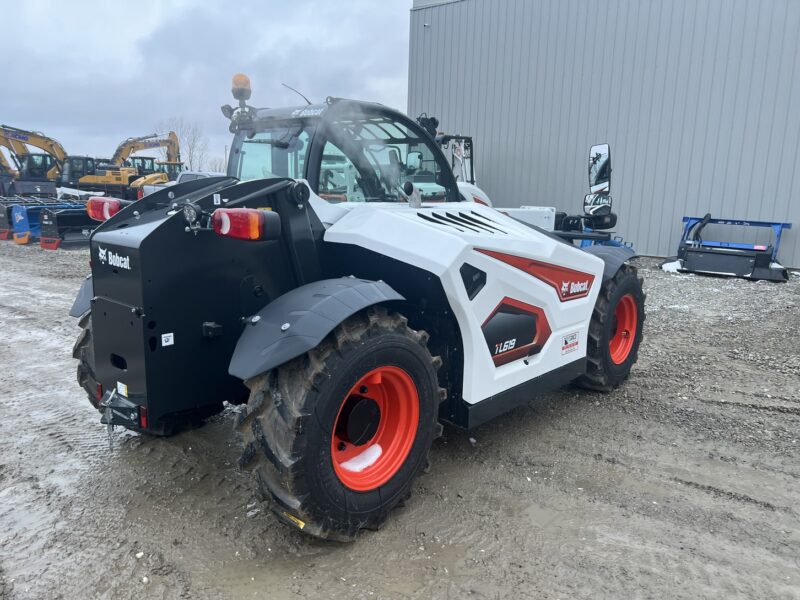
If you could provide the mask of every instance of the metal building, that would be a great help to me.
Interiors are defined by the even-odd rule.
[[[439,117],[444,131],[475,136],[477,182],[499,206],[548,205],[578,213],[587,188],[586,157],[591,143],[610,142],[613,168],[612,191],[619,232],[643,254],[675,255],[682,216],[710,213],[715,217],[793,222],[793,229],[785,233],[779,258],[785,265],[800,267],[800,197],[800,1],[793,0],[558,0],[415,0],[411,11],[408,113],[414,117],[423,112]]]

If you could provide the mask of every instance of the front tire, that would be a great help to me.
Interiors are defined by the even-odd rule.
[[[353,540],[361,528],[376,529],[383,524],[392,508],[409,496],[413,480],[427,464],[428,453],[436,432],[440,392],[435,372],[441,361],[432,357],[426,346],[428,334],[410,329],[404,317],[374,308],[347,319],[316,348],[278,368],[246,382],[252,392],[245,412],[237,425],[245,440],[241,466],[253,469],[259,489],[270,499],[272,508],[281,520],[315,537],[345,541]]]
[[[616,388],[628,378],[632,367],[638,359],[638,349],[642,339],[645,316],[644,304],[646,296],[642,287],[643,279],[637,276],[636,268],[624,263],[613,277],[603,282],[590,323],[587,346],[587,373],[576,381],[577,385],[591,390],[609,392]]]

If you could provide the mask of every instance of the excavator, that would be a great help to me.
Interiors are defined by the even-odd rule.
[[[34,184],[41,189],[49,181],[53,189],[49,193],[55,194],[55,185],[83,190],[98,191],[123,196],[128,195],[129,183],[140,176],[136,168],[102,163],[93,157],[69,155],[58,141],[39,132],[25,130],[5,125],[0,125],[0,134],[11,140],[43,150],[45,154],[27,153],[20,161],[19,175],[13,185],[12,193],[28,193],[29,184]]]
[[[0,128],[0,139],[5,140],[7,146],[14,155],[18,166],[18,172],[14,179],[4,184],[2,191],[3,195],[21,195],[46,196],[55,194],[55,186],[54,182],[58,177],[61,170],[61,165],[66,157],[66,152],[59,142],[40,133],[28,131],[3,125]],[[27,145],[43,150],[43,153],[32,153],[28,150]]]
[[[132,182],[130,186],[133,193],[137,194],[146,185],[162,184],[175,179],[182,168],[182,163],[180,157],[179,141],[175,132],[171,131],[165,136],[159,137],[155,134],[138,138],[130,138],[121,144],[111,161],[121,156],[128,156],[136,151],[147,148],[163,147],[166,151],[166,161],[155,161],[152,169],[147,173],[145,168],[140,168],[140,172],[143,176]],[[153,160],[148,157],[134,157],[130,160]]]

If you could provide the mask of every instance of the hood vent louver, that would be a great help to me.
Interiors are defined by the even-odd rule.
[[[425,212],[421,211],[417,213],[420,218],[430,223],[437,225],[455,229],[460,232],[467,232],[494,235],[507,235],[507,232],[502,229],[491,219],[473,211],[445,211],[434,210],[429,212]]]

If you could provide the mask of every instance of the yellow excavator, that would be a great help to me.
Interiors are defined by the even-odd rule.
[[[93,157],[69,155],[58,141],[39,132],[26,130],[0,124],[0,135],[14,141],[43,150],[45,154],[27,153],[19,159],[19,174],[13,184],[14,193],[23,193],[28,184],[41,184],[48,181],[60,186],[93,191],[100,191],[116,195],[129,195],[129,183],[140,176],[137,169],[131,167],[102,164]]]
[[[29,131],[5,125],[0,125],[0,135],[7,140],[17,148],[14,152],[17,156],[20,168],[19,173],[20,177],[30,176],[31,178],[57,180],[62,165],[68,154],[57,140],[50,138],[39,132]],[[44,154],[28,152],[26,144],[42,150]]]
[[[166,152],[166,161],[156,161],[152,170],[148,173],[132,182],[130,186],[132,191],[136,193],[146,185],[162,184],[175,179],[182,168],[180,153],[179,141],[175,132],[171,131],[167,135],[159,137],[157,133],[136,138],[131,138],[119,146],[112,160],[122,157],[126,158],[136,151],[148,148],[163,147]],[[144,159],[146,160],[150,157],[134,157],[130,160]],[[140,173],[147,169],[141,168]]]
[[[14,155],[18,167],[16,177],[6,177],[1,190],[3,195],[55,195],[55,182],[61,171],[61,166],[67,155],[63,147],[59,142],[38,132],[28,131],[3,125],[0,128],[0,139],[5,140],[6,146]],[[28,150],[28,145],[43,150],[43,153],[33,153]]]

